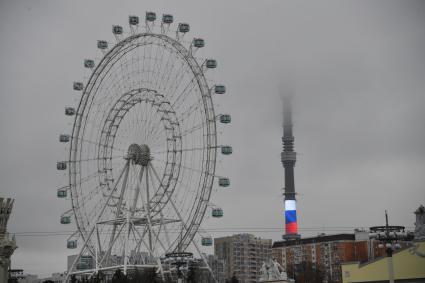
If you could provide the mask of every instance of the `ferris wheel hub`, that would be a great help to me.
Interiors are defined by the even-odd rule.
[[[150,148],[145,144],[141,145],[136,144],[132,144],[129,146],[127,158],[128,160],[132,160],[134,164],[137,164],[143,166],[147,166],[149,161],[151,160],[150,152]]]

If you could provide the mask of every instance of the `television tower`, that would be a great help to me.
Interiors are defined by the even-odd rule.
[[[301,237],[298,233],[296,204],[294,174],[294,168],[296,160],[296,152],[294,152],[294,138],[292,128],[293,128],[292,119],[291,97],[286,95],[283,99],[283,135],[282,140],[283,146],[283,150],[281,154],[281,161],[285,171],[284,203],[285,215],[285,234],[283,235],[283,239],[297,239]]]

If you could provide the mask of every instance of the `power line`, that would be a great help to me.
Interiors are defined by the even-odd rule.
[[[202,229],[201,233],[202,232],[221,233],[250,233],[261,232],[282,233],[284,229],[281,227],[246,227],[228,228],[222,227],[220,228]],[[26,231],[22,232],[9,233],[19,237],[34,237],[57,236],[69,236],[75,233],[75,231]],[[364,229],[364,227],[338,226],[330,226],[328,227],[304,227],[297,229],[305,232],[351,232],[355,229],[358,228]],[[167,231],[170,233],[180,233],[180,230],[172,229]],[[409,227],[406,227],[408,230],[414,228],[413,226]],[[107,234],[110,232],[105,232],[101,234]]]

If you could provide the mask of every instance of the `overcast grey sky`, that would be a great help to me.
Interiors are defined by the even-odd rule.
[[[283,232],[283,210],[281,193],[284,177],[280,159],[282,128],[282,117],[279,89],[292,89],[294,100],[295,148],[298,154],[295,174],[300,232],[305,236],[314,235],[322,230],[329,233],[382,224],[384,211],[388,209],[391,224],[413,226],[415,209],[425,201],[425,5],[423,1],[121,1],[22,1],[1,1],[0,5],[0,163],[1,197],[15,197],[15,207],[9,225],[10,232],[47,231],[70,231],[71,227],[60,225],[58,219],[66,205],[55,197],[57,187],[65,184],[66,178],[55,170],[55,162],[65,158],[66,152],[58,140],[58,134],[70,131],[71,125],[63,114],[65,105],[76,105],[77,97],[71,88],[73,80],[85,80],[82,59],[101,56],[95,45],[97,39],[113,40],[111,24],[126,25],[129,13],[144,16],[146,10],[173,14],[176,22],[187,22],[191,24],[190,36],[202,36],[206,41],[205,56],[216,58],[220,65],[214,79],[227,85],[228,93],[219,101],[216,112],[232,114],[231,127],[221,128],[220,143],[233,145],[234,155],[220,158],[217,173],[231,177],[231,189],[215,191],[211,199],[224,209],[225,217],[205,228],[249,230],[282,227],[281,231],[257,232],[253,234],[278,240]],[[65,247],[66,236],[32,237],[18,236],[18,247],[13,258],[13,268],[24,268],[26,272],[45,275],[65,269],[67,251]],[[213,236],[232,234],[216,232]]]

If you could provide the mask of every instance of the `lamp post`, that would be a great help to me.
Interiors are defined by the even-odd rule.
[[[380,242],[378,246],[380,248],[385,248],[387,258],[389,281],[390,283],[394,283],[394,272],[393,261],[392,254],[393,256],[393,251],[398,249],[401,247],[399,243],[400,240],[407,239],[408,237],[404,226],[393,226],[388,224],[388,215],[386,210],[385,215],[386,222],[385,226],[374,226],[369,228],[371,233],[370,237],[379,241]]]

